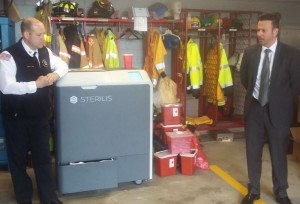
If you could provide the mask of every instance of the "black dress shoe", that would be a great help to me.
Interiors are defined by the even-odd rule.
[[[287,197],[281,197],[283,198],[277,197],[276,196],[276,201],[280,204],[292,204],[291,200],[286,196]]]
[[[241,204],[253,204],[255,200],[259,200],[260,199],[260,195],[258,194],[254,194],[248,193],[243,199]]]

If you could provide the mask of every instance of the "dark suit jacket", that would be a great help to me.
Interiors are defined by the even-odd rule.
[[[271,121],[273,125],[278,127],[290,125],[293,119],[295,106],[300,89],[300,52],[296,49],[286,45],[278,41],[273,63],[270,81],[269,100],[269,109]],[[254,88],[257,76],[262,46],[258,44],[246,49],[243,56],[240,71],[241,82],[247,91],[245,100],[244,115],[246,117],[249,110],[249,106],[251,102]]]

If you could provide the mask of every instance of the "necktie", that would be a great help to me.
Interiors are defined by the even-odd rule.
[[[269,53],[272,51],[269,49],[267,49],[263,52],[265,52],[265,57],[264,57],[262,69],[261,73],[260,86],[259,93],[259,97],[258,99],[262,107],[266,105],[268,101],[269,83],[270,70],[270,66]]]
[[[36,54],[38,53],[36,52],[33,53],[33,58],[39,67],[40,67],[39,60],[38,61]]]

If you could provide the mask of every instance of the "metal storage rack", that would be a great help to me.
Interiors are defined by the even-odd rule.
[[[69,17],[51,17],[51,19],[52,23],[56,23],[61,25],[65,25],[77,23],[81,23],[83,24],[83,28],[84,34],[86,37],[88,34],[88,28],[92,26],[97,26],[105,28],[110,28],[116,35],[117,39],[117,43],[119,43],[121,33],[125,31],[128,28],[133,28],[134,21],[130,19],[117,19],[95,18],[91,18]],[[184,40],[184,30],[185,32],[184,25],[184,21],[180,20],[173,20],[161,19],[159,20],[149,19],[147,20],[148,28],[156,27],[162,29],[162,28],[167,29],[171,29],[169,30],[176,31]],[[174,74],[176,73],[176,70],[174,70]],[[147,32],[146,30],[143,34]],[[175,76],[173,75],[172,75],[173,78]],[[176,66],[175,63],[174,66]]]
[[[236,52],[242,53],[245,48],[256,43],[256,26],[258,17],[263,12],[257,11],[246,11],[224,10],[215,10],[193,9],[182,9],[182,18],[187,19],[187,15],[196,16],[202,19],[214,16],[217,20],[217,25],[210,27],[189,28],[186,23],[186,36],[192,36],[199,40],[199,50],[201,54],[202,63],[205,63],[206,58],[210,44],[213,38],[219,43],[226,39],[226,45],[228,46],[227,55],[228,58]],[[199,128],[202,129],[212,130],[217,129],[224,129],[232,127],[242,127],[243,125],[242,119],[243,109],[243,103],[245,91],[240,83],[239,76],[239,72],[235,70],[232,70],[232,76],[234,85],[233,88],[234,89],[232,97],[234,109],[232,114],[225,118],[220,118],[217,104],[212,104],[211,110],[213,109],[210,116],[213,120],[213,125],[200,125]],[[203,96],[203,91],[200,91],[200,96],[198,102],[198,116],[202,116],[207,114],[208,104],[204,95]],[[222,19],[225,18],[232,20],[235,19],[242,23],[242,27],[236,28],[222,28]],[[183,115],[186,117],[186,94],[185,86],[180,87],[182,97],[183,109]],[[218,57],[218,63],[220,63],[220,57]],[[183,71],[180,75],[186,75]],[[204,80],[205,82],[205,75]]]

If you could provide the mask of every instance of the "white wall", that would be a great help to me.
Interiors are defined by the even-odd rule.
[[[300,27],[299,23],[300,15],[299,9],[300,7],[300,0],[182,0],[183,8],[213,9],[228,10],[254,10],[266,12],[280,12],[282,15],[282,26],[289,27]],[[116,10],[118,10],[121,15],[126,11],[130,11],[132,6],[137,7],[148,7],[154,3],[159,2],[163,3],[169,6],[173,0],[114,0],[110,0],[113,4]],[[20,11],[20,12],[23,17],[33,16],[35,12],[35,3],[39,0],[13,0]],[[94,0],[74,0],[74,2],[78,2],[80,7],[88,10],[91,6]],[[17,40],[20,37],[18,24],[17,23],[16,33]]]
[[[183,8],[213,9],[232,10],[256,10],[266,12],[273,11],[277,11],[282,13],[283,17],[283,23],[289,25],[297,25],[299,21],[300,14],[299,10],[300,6],[300,0],[182,0]],[[110,0],[113,4],[116,10],[120,10],[120,14],[124,11],[128,11],[132,6],[137,7],[147,7],[153,3],[160,2],[169,5],[174,0],[162,0],[158,1],[154,0]],[[26,17],[34,14],[35,4],[38,0],[13,0],[18,7],[21,13]],[[93,0],[74,0],[74,2],[78,2],[80,7],[88,9],[92,4]]]
[[[280,12],[282,15],[282,20],[281,24],[282,28],[281,41],[288,43],[288,44],[296,46],[300,49],[300,23],[299,25],[300,14],[299,10],[300,6],[300,0],[182,0],[183,8],[204,9],[229,10],[238,10],[270,12]],[[115,10],[118,10],[121,17],[126,11],[131,11],[131,7],[147,7],[153,4],[153,3],[160,2],[170,6],[173,0],[162,0],[158,1],[154,0],[109,0],[113,3]],[[14,1],[20,12],[23,17],[33,16],[35,13],[35,5],[38,0],[14,0]],[[94,0],[73,0],[78,3],[79,3],[79,7],[83,8],[87,11],[91,6]],[[21,23],[16,23],[16,38],[17,40],[21,37],[19,25]],[[138,61],[137,66],[142,66],[143,61]],[[122,50],[122,52],[126,52],[126,50]]]
[[[284,26],[281,28],[280,37],[281,41],[285,43],[293,46],[299,49],[300,49],[300,26]]]

